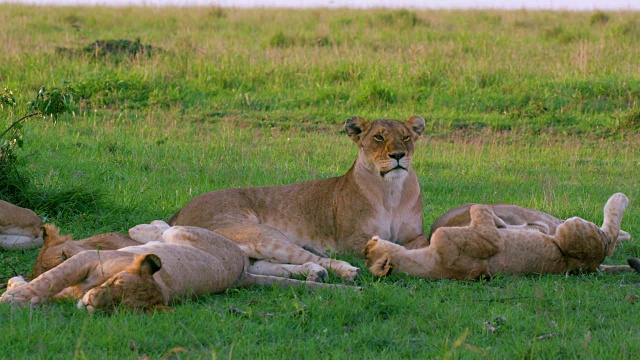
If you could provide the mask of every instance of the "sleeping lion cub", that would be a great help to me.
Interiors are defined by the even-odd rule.
[[[149,310],[164,307],[180,299],[195,295],[219,293],[233,286],[266,285],[274,284],[287,286],[303,284],[308,286],[343,287],[339,285],[333,285],[276,277],[249,274],[246,270],[249,263],[248,258],[235,243],[217,234],[202,228],[177,226],[170,228],[161,232],[163,242],[152,241],[143,245],[125,247],[118,250],[86,250],[75,255],[28,283],[20,278],[11,278],[8,289],[0,298],[0,303],[36,305],[46,301],[69,297],[80,300],[78,306],[90,310],[110,310],[120,304],[128,308]]]
[[[605,257],[611,254],[618,242],[621,219],[628,205],[628,199],[623,193],[616,193],[609,199],[604,208],[604,221],[601,228],[592,223],[577,217],[571,218],[558,225],[553,236],[537,227],[517,226],[497,227],[494,213],[489,205],[474,205],[470,207],[471,225],[459,227],[440,227],[434,231],[429,247],[413,250],[409,250],[374,236],[366,245],[366,264],[374,275],[381,276],[388,274],[392,267],[398,271],[429,279],[474,279],[499,273],[508,274],[563,273],[570,271],[578,271],[592,272],[597,270]]]

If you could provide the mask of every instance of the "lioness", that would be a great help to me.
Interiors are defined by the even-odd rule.
[[[366,245],[366,264],[374,275],[385,276],[393,267],[398,271],[430,279],[448,278],[453,279],[471,279],[498,274],[562,273],[579,270],[589,272],[596,271],[605,257],[611,254],[617,244],[621,220],[628,203],[628,199],[623,193],[616,193],[609,199],[604,208],[604,221],[601,229],[592,223],[577,217],[571,218],[558,225],[553,236],[535,228],[512,226],[497,228],[495,215],[489,205],[474,205],[470,207],[471,224],[467,226],[459,227],[440,227],[434,232],[429,246],[421,249],[409,250],[374,236]]]
[[[37,247],[43,245],[42,229],[41,231],[42,222],[35,212],[29,209],[19,207],[8,202],[0,200],[0,249],[24,249]]]
[[[110,310],[119,304],[134,309],[150,309],[166,306],[175,301],[189,296],[218,293],[232,286],[265,285],[271,284],[340,287],[340,286],[269,276],[254,275],[246,272],[248,261],[246,254],[233,242],[211,231],[195,227],[172,227],[162,233],[163,242],[153,241],[143,245],[127,247],[116,250],[89,250],[80,252],[28,283],[16,278],[11,279],[8,290],[0,297],[0,303],[36,305],[51,299],[72,297],[80,300],[79,307],[95,310]]]
[[[425,246],[429,243],[422,226],[422,201],[417,177],[411,166],[415,142],[425,129],[425,120],[415,115],[404,122],[388,119],[378,119],[370,122],[356,115],[345,122],[346,134],[359,146],[358,156],[350,170],[342,176],[281,186],[218,190],[197,196],[170,218],[169,224],[196,226],[212,230],[236,242],[250,258],[262,259],[272,263],[302,264],[312,262],[328,268],[343,278],[354,279],[358,269],[345,262],[323,257],[303,249],[303,246],[324,251],[363,253],[366,241],[376,234],[409,248]],[[264,264],[265,273],[274,274],[268,265]]]

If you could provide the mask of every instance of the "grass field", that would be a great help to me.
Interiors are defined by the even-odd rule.
[[[636,206],[640,173],[640,75],[640,14],[475,11],[325,10],[263,10],[140,8],[109,9],[79,8],[44,8],[0,4],[0,85],[15,92],[18,107],[0,111],[0,128],[27,111],[26,104],[42,86],[61,86],[63,79],[74,85],[80,98],[74,114],[61,116],[57,122],[33,118],[25,124],[21,165],[45,196],[61,189],[87,188],[96,201],[83,201],[83,207],[36,208],[38,214],[79,238],[102,232],[125,231],[133,225],[166,218],[199,193],[229,187],[275,185],[340,175],[349,168],[358,152],[340,126],[350,116],[405,118],[416,113],[427,120],[427,132],[418,144],[414,164],[423,192],[425,228],[447,209],[466,202],[513,203],[538,209],[560,217],[578,216],[600,223],[604,204],[610,195],[621,190],[632,200],[622,224],[634,239],[621,245],[606,263],[621,264],[629,256],[640,256],[640,213]],[[171,312],[143,315],[122,311],[112,315],[80,313],[71,302],[50,304],[34,309],[0,308],[0,358],[438,358],[636,358],[640,350],[638,316],[640,275],[499,276],[487,282],[425,281],[398,274],[382,279],[373,278],[356,255],[339,256],[364,269],[356,282],[363,291],[250,288],[187,301]],[[136,39],[155,48],[150,53],[134,56],[79,51],[98,39]],[[0,251],[0,284],[13,275],[29,273],[37,251]]]

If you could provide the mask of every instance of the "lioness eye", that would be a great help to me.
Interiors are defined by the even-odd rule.
[[[410,136],[405,136],[403,139],[404,142],[408,142],[410,140]]]
[[[61,257],[63,261],[65,261],[69,258],[68,257],[64,252],[62,254],[61,252]]]
[[[373,136],[374,140],[375,140],[379,142],[383,141],[384,140],[383,136],[379,135],[375,135]]]

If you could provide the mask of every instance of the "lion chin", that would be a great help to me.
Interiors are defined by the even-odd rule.
[[[383,179],[387,182],[395,182],[400,181],[402,182],[407,177],[408,173],[407,169],[406,169],[399,166],[395,168],[388,171],[384,171],[380,173]]]

